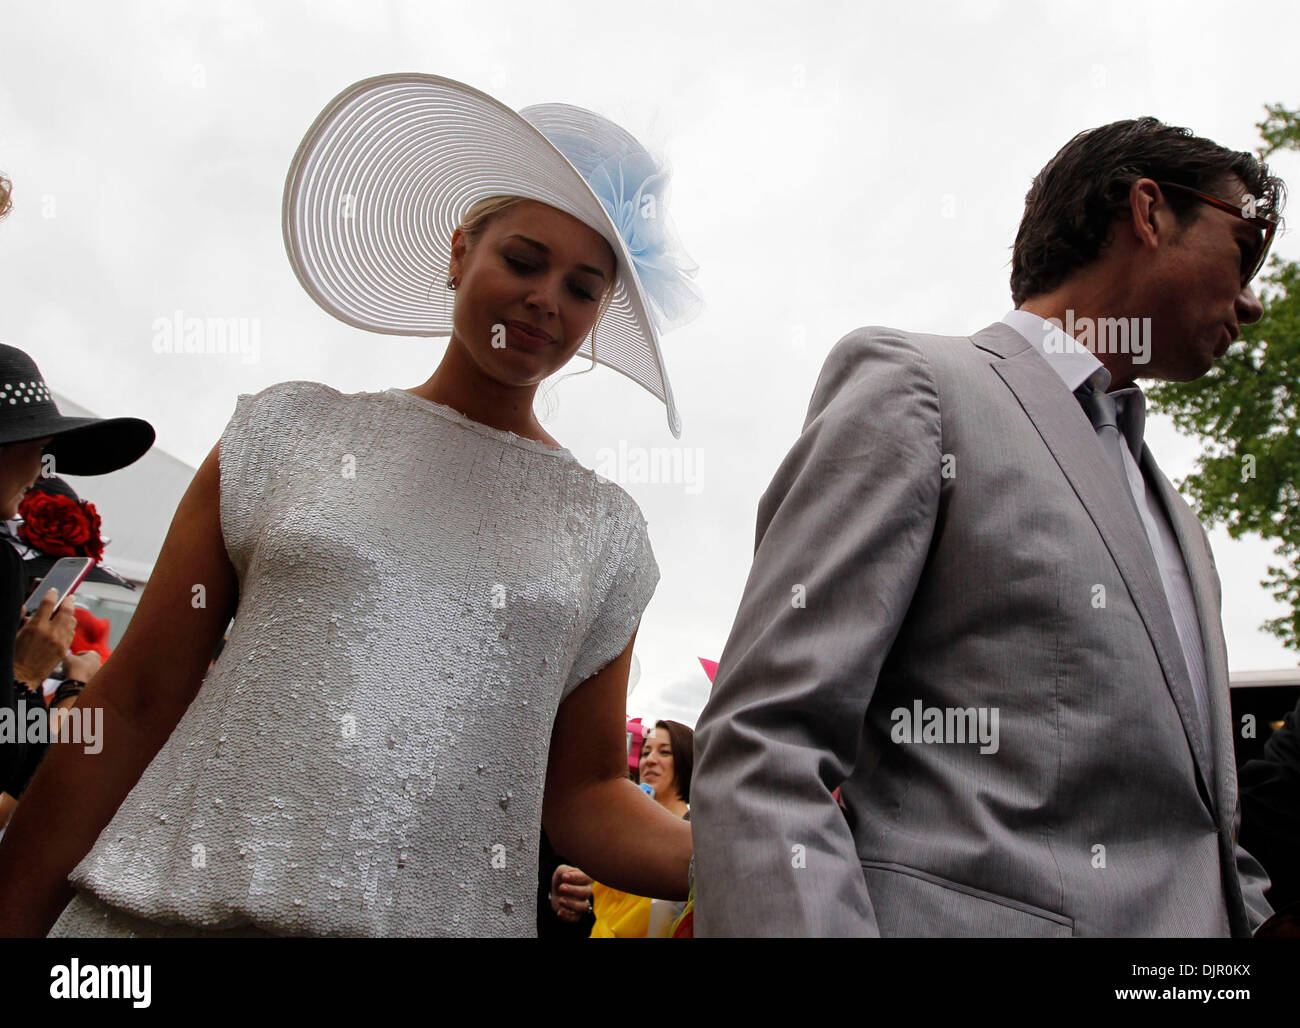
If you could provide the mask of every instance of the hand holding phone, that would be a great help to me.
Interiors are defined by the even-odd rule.
[[[50,588],[45,591],[34,614],[25,621],[15,637],[13,669],[14,678],[37,690],[65,657],[75,634],[76,624],[73,605],[67,602],[57,609],[58,589]]]

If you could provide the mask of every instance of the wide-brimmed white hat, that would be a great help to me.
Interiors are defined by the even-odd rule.
[[[612,247],[619,263],[613,298],[595,333],[595,360],[630,377],[665,403],[671,432],[679,437],[680,425],[659,342],[659,333],[689,319],[700,308],[693,267],[679,249],[666,208],[667,174],[633,136],[598,114],[564,104],[544,104],[515,111],[470,86],[438,76],[402,72],[352,84],[325,107],[301,142],[288,173],[283,206],[284,241],[294,271],[309,295],[330,314],[355,327],[388,334],[438,337],[452,333],[454,295],[445,286],[453,232],[471,205],[491,196],[512,195],[540,201],[571,215],[602,235]],[[590,335],[577,353],[592,358]]]

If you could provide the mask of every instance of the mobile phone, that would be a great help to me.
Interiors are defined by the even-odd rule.
[[[27,599],[23,607],[24,614],[31,617],[40,606],[41,599],[50,588],[57,589],[58,595],[55,610],[73,593],[96,562],[92,558],[80,557],[64,557],[57,561]]]

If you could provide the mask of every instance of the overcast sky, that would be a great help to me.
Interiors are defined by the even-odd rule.
[[[799,431],[823,357],[848,330],[871,324],[967,335],[1009,310],[1009,254],[1030,179],[1077,130],[1148,113],[1238,149],[1255,149],[1265,102],[1300,106],[1293,61],[1256,44],[1300,38],[1300,7],[1287,2],[1240,7],[1206,3],[661,3],[263,3],[4,3],[0,23],[0,166],[14,179],[16,211],[0,228],[0,340],[30,351],[55,389],[103,415],[139,415],[155,424],[159,446],[196,465],[219,437],[238,396],[284,380],[318,380],[348,392],[419,384],[434,370],[445,343],[365,334],[329,318],[299,288],[284,254],[279,217],[284,177],[297,144],[324,104],[353,81],[383,72],[422,71],[466,81],[516,108],[547,101],[573,102],[610,116],[669,159],[675,175],[669,210],[699,271],[705,313],[663,343],[685,429],[680,443],[669,435],[661,403],[604,367],[555,387],[547,430],[592,468],[602,448],[684,447],[700,477],[668,484],[623,483],[645,511],[662,577],[637,639],[643,676],[630,701],[632,713],[694,721],[709,692],[697,656],[720,656],[751,564],[756,502]],[[1232,670],[1293,667],[1297,658],[1257,626],[1281,612],[1261,586],[1272,551],[1259,541],[1231,541],[1221,529],[1210,531],[1224,587],[1225,626]],[[250,319],[259,332],[259,358],[154,353],[152,325],[179,310],[186,317]],[[1167,475],[1176,480],[1190,472],[1200,445],[1153,418],[1146,437]],[[1287,154],[1273,164],[1297,189],[1300,160]],[[1280,237],[1274,252],[1300,259],[1295,235]]]

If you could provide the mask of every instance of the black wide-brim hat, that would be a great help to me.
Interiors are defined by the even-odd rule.
[[[61,558],[45,554],[35,551],[33,555],[25,556],[22,567],[25,574],[33,578],[43,579]],[[91,568],[85,576],[85,581],[114,585],[134,591],[136,586],[111,568],[101,563]]]
[[[134,463],[153,445],[156,433],[149,423],[141,419],[126,417],[104,419],[66,417],[60,414],[40,371],[30,356],[14,347],[0,343],[0,446],[53,436],[44,451],[54,457],[55,473],[88,476],[110,473]]]

